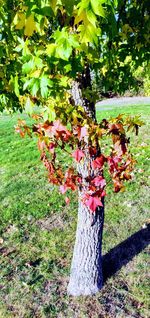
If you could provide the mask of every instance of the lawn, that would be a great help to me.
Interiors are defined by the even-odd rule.
[[[19,115],[7,116],[9,115],[0,115],[0,175],[1,179],[0,188],[0,249],[1,255],[0,266],[1,270],[0,289],[1,297],[0,318],[14,317],[21,318],[43,318],[47,317],[68,318],[100,318],[149,317],[148,309],[150,296],[148,282],[148,241],[150,201],[150,149],[149,145],[150,139],[150,106],[146,105],[116,107],[109,110],[97,112],[98,119],[111,117],[121,113],[140,115],[146,124],[141,128],[138,136],[131,136],[131,149],[137,161],[136,168],[132,180],[127,184],[125,193],[114,194],[109,186],[107,190],[104,233],[103,237],[104,273],[105,283],[102,291],[95,296],[74,298],[67,296],[66,291],[75,236],[77,207],[77,194],[72,195],[70,207],[65,205],[63,197],[59,194],[57,189],[48,183],[45,169],[39,159],[39,154],[36,144],[36,140],[28,138],[22,139],[14,132],[14,126]],[[61,156],[62,163],[66,164],[68,158]]]

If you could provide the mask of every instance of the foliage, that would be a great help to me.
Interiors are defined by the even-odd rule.
[[[148,0],[138,1],[129,1],[119,0],[115,16],[109,13],[109,17],[110,19],[109,24],[103,24],[103,26],[106,31],[107,36],[105,41],[101,42],[101,67],[99,67],[100,76],[98,77],[98,81],[100,89],[100,94],[102,91],[102,96],[109,96],[109,93],[117,93],[121,94],[129,89],[133,89],[138,92],[138,82],[134,74],[138,67],[144,64],[146,69],[149,62],[149,57],[150,53],[149,49],[150,41],[149,32],[150,24],[150,20],[149,16],[150,12]]]
[[[138,67],[135,71],[134,69],[134,76],[137,81],[138,81],[139,85],[139,91],[146,96],[150,96],[150,63],[146,64],[148,63],[143,63],[142,66]]]
[[[119,90],[126,88],[124,74],[129,81],[130,64],[127,58],[130,51],[133,64],[138,65],[144,59],[148,58],[147,48],[148,44],[147,32],[149,23],[148,16],[148,4],[147,0],[140,4],[138,0],[134,1],[100,0],[76,0],[72,1],[60,0],[16,1],[18,0],[5,1],[1,0],[1,63],[3,67],[1,86],[1,106],[9,110],[23,109],[33,117],[36,123],[30,127],[24,122],[20,122],[17,130],[23,137],[25,133],[30,135],[35,134],[39,139],[39,147],[41,151],[41,157],[49,173],[49,179],[51,183],[59,185],[61,192],[65,193],[68,189],[75,190],[78,185],[84,193],[83,198],[84,203],[94,212],[97,206],[102,205],[101,198],[105,197],[105,181],[103,177],[103,168],[106,162],[113,181],[115,191],[117,192],[123,189],[123,180],[129,180],[134,161],[127,148],[129,140],[126,136],[125,129],[135,129],[138,133],[138,128],[142,123],[139,118],[124,118],[120,115],[116,119],[104,120],[97,124],[94,112],[95,103],[97,96],[93,90],[90,72],[93,71],[95,76],[102,71],[107,80],[105,85],[108,90],[114,76],[120,73]],[[81,166],[88,157],[88,173],[85,178],[80,171],[75,171],[74,166],[70,166],[65,172],[57,162],[57,156],[58,148],[69,153]],[[101,152],[101,140],[104,135],[112,137],[112,147],[107,154]],[[81,98],[78,103],[72,91],[77,83],[76,89]],[[33,115],[34,111],[38,105],[41,110],[40,114]],[[121,61],[127,59],[126,68],[122,68]],[[139,19],[133,20],[133,14]],[[142,31],[138,27],[144,24]],[[144,37],[139,40],[139,34]]]
[[[104,165],[107,164],[114,186],[115,193],[124,189],[123,180],[131,180],[131,173],[133,169],[134,161],[132,157],[128,152],[127,147],[129,143],[129,138],[126,137],[125,128],[129,130],[134,129],[138,134],[138,128],[143,123],[138,116],[133,118],[128,115],[124,121],[123,115],[120,115],[114,119],[113,118],[108,121],[105,119],[98,124],[92,122],[94,121],[89,117],[84,116],[83,124],[81,120],[82,117],[76,118],[76,125],[74,125],[74,115],[73,117],[73,122],[70,117],[70,129],[63,126],[59,120],[52,122],[47,121],[34,124],[32,127],[26,125],[25,121],[20,120],[16,130],[23,138],[26,132],[30,137],[34,132],[39,138],[38,145],[41,152],[41,159],[48,171],[48,177],[51,184],[58,185],[62,194],[65,194],[69,190],[75,191],[79,187],[83,193],[83,202],[89,207],[91,212],[95,212],[97,207],[103,205],[101,200],[106,194],[105,190],[106,182],[103,176]],[[77,172],[72,164],[65,169],[60,165],[58,160],[59,154],[58,149],[62,149],[69,156],[74,158],[76,162],[82,166],[82,159],[89,156],[91,160],[89,161],[88,166],[89,171],[93,171],[91,175],[83,176],[81,172]],[[106,154],[98,151],[101,145],[101,141],[103,137],[111,137],[112,141],[110,150],[105,149]],[[36,113],[36,120],[41,120],[42,115],[38,116]],[[88,137],[88,145],[85,141]]]
[[[82,74],[85,64],[88,62],[92,71],[93,71],[96,82],[100,81],[104,91],[122,92],[130,86],[137,85],[133,78],[133,66],[135,70],[143,62],[149,61],[149,5],[148,0],[140,2],[137,0],[132,1],[112,0],[95,0],[81,1],[77,0],[71,1],[62,0],[44,1],[31,1],[26,0],[21,2],[16,0],[6,1],[1,0],[1,33],[0,56],[3,67],[1,74],[1,108],[5,107],[11,109],[22,108],[26,107],[27,111],[31,112],[35,103],[39,105],[45,105],[45,99],[51,98],[46,103],[47,108],[51,109],[55,108],[53,97],[61,98],[69,85],[71,80],[78,78],[78,74]]]

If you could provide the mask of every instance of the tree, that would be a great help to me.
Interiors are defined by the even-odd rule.
[[[123,182],[130,179],[134,161],[128,150],[129,139],[124,131],[134,129],[138,133],[138,128],[142,123],[139,118],[125,118],[121,115],[109,121],[105,119],[97,123],[95,111],[95,105],[97,98],[97,84],[103,73],[103,82],[107,90],[114,82],[115,90],[123,91],[132,81],[132,75],[128,77],[127,84],[123,82],[124,69],[131,75],[132,67],[148,57],[146,49],[148,24],[148,1],[140,1],[94,0],[47,0],[19,1],[15,0],[7,1],[1,0],[1,40],[0,53],[3,70],[0,75],[2,80],[0,85],[1,95],[1,109],[12,111],[18,110],[27,112],[35,122],[30,126],[20,120],[16,129],[22,136],[35,134],[38,138],[38,145],[41,152],[41,158],[48,171],[49,182],[58,185],[62,195],[71,190],[78,190],[79,203],[78,216],[78,223],[68,291],[71,295],[87,295],[95,293],[102,287],[103,282],[102,273],[101,250],[104,215],[104,202],[106,181],[104,177],[104,167],[107,167],[116,193],[124,188]],[[70,166],[66,168],[61,166],[57,160],[59,148],[70,156]],[[111,139],[111,145],[102,152],[101,145],[101,140],[106,138]],[[141,24],[139,30],[139,25],[133,17],[135,13],[139,13],[138,18]],[[145,40],[137,38],[141,32],[141,27]],[[115,73],[120,77],[116,80],[112,80]],[[121,63],[127,59],[123,69]],[[68,205],[69,200],[67,195],[65,199]],[[142,8],[142,18],[140,13]]]

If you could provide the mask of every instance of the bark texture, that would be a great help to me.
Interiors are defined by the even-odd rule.
[[[78,166],[78,171],[81,176],[82,174],[82,186],[79,190],[78,222],[77,225],[76,238],[72,262],[71,269],[70,279],[68,287],[68,294],[73,296],[86,295],[91,295],[97,293],[101,289],[103,284],[102,267],[101,249],[102,243],[102,236],[104,216],[104,208],[99,207],[94,214],[90,213],[89,209],[83,203],[83,196],[86,191],[87,176],[93,176],[94,172],[91,168],[91,160],[88,148],[88,141],[84,140],[87,142],[87,147],[84,148],[84,152],[86,153],[86,156]],[[96,122],[95,111],[95,107],[94,103],[90,101],[83,97],[83,90],[81,90],[91,86],[90,71],[88,65],[80,80],[73,83],[72,91],[71,91],[73,99],[75,105],[79,105],[83,107],[88,115]]]
[[[91,295],[97,293],[101,289],[103,284],[102,271],[101,247],[102,245],[102,236],[104,213],[104,209],[102,208],[97,209],[97,211],[94,220],[88,209],[82,202],[82,194],[80,191],[79,196],[79,200],[78,219],[76,237],[72,262],[71,269],[70,279],[68,287],[68,293],[73,296],[86,295]]]

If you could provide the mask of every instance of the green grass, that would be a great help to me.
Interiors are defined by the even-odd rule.
[[[73,193],[69,207],[64,204],[64,200],[56,188],[48,184],[46,172],[39,159],[39,153],[36,146],[36,141],[29,138],[22,139],[13,131],[18,116],[1,115],[0,120],[0,226],[1,277],[0,281],[1,295],[0,318],[12,317],[25,318],[66,317],[70,318],[137,317],[148,317],[149,294],[148,281],[148,246],[136,256],[127,265],[122,267],[115,275],[108,279],[100,293],[92,297],[80,297],[76,299],[67,296],[66,292],[75,234],[77,209],[77,195]],[[104,254],[137,231],[139,231],[148,219],[150,192],[150,149],[149,145],[150,111],[150,106],[129,106],[121,108],[115,107],[111,110],[102,111],[97,113],[98,118],[107,118],[121,113],[132,114],[140,114],[145,123],[137,137],[131,137],[131,149],[137,159],[137,163],[132,182],[128,182],[125,193],[114,194],[109,186],[106,202],[105,222],[103,240],[103,250]],[[66,158],[62,156],[62,161],[66,162]]]

